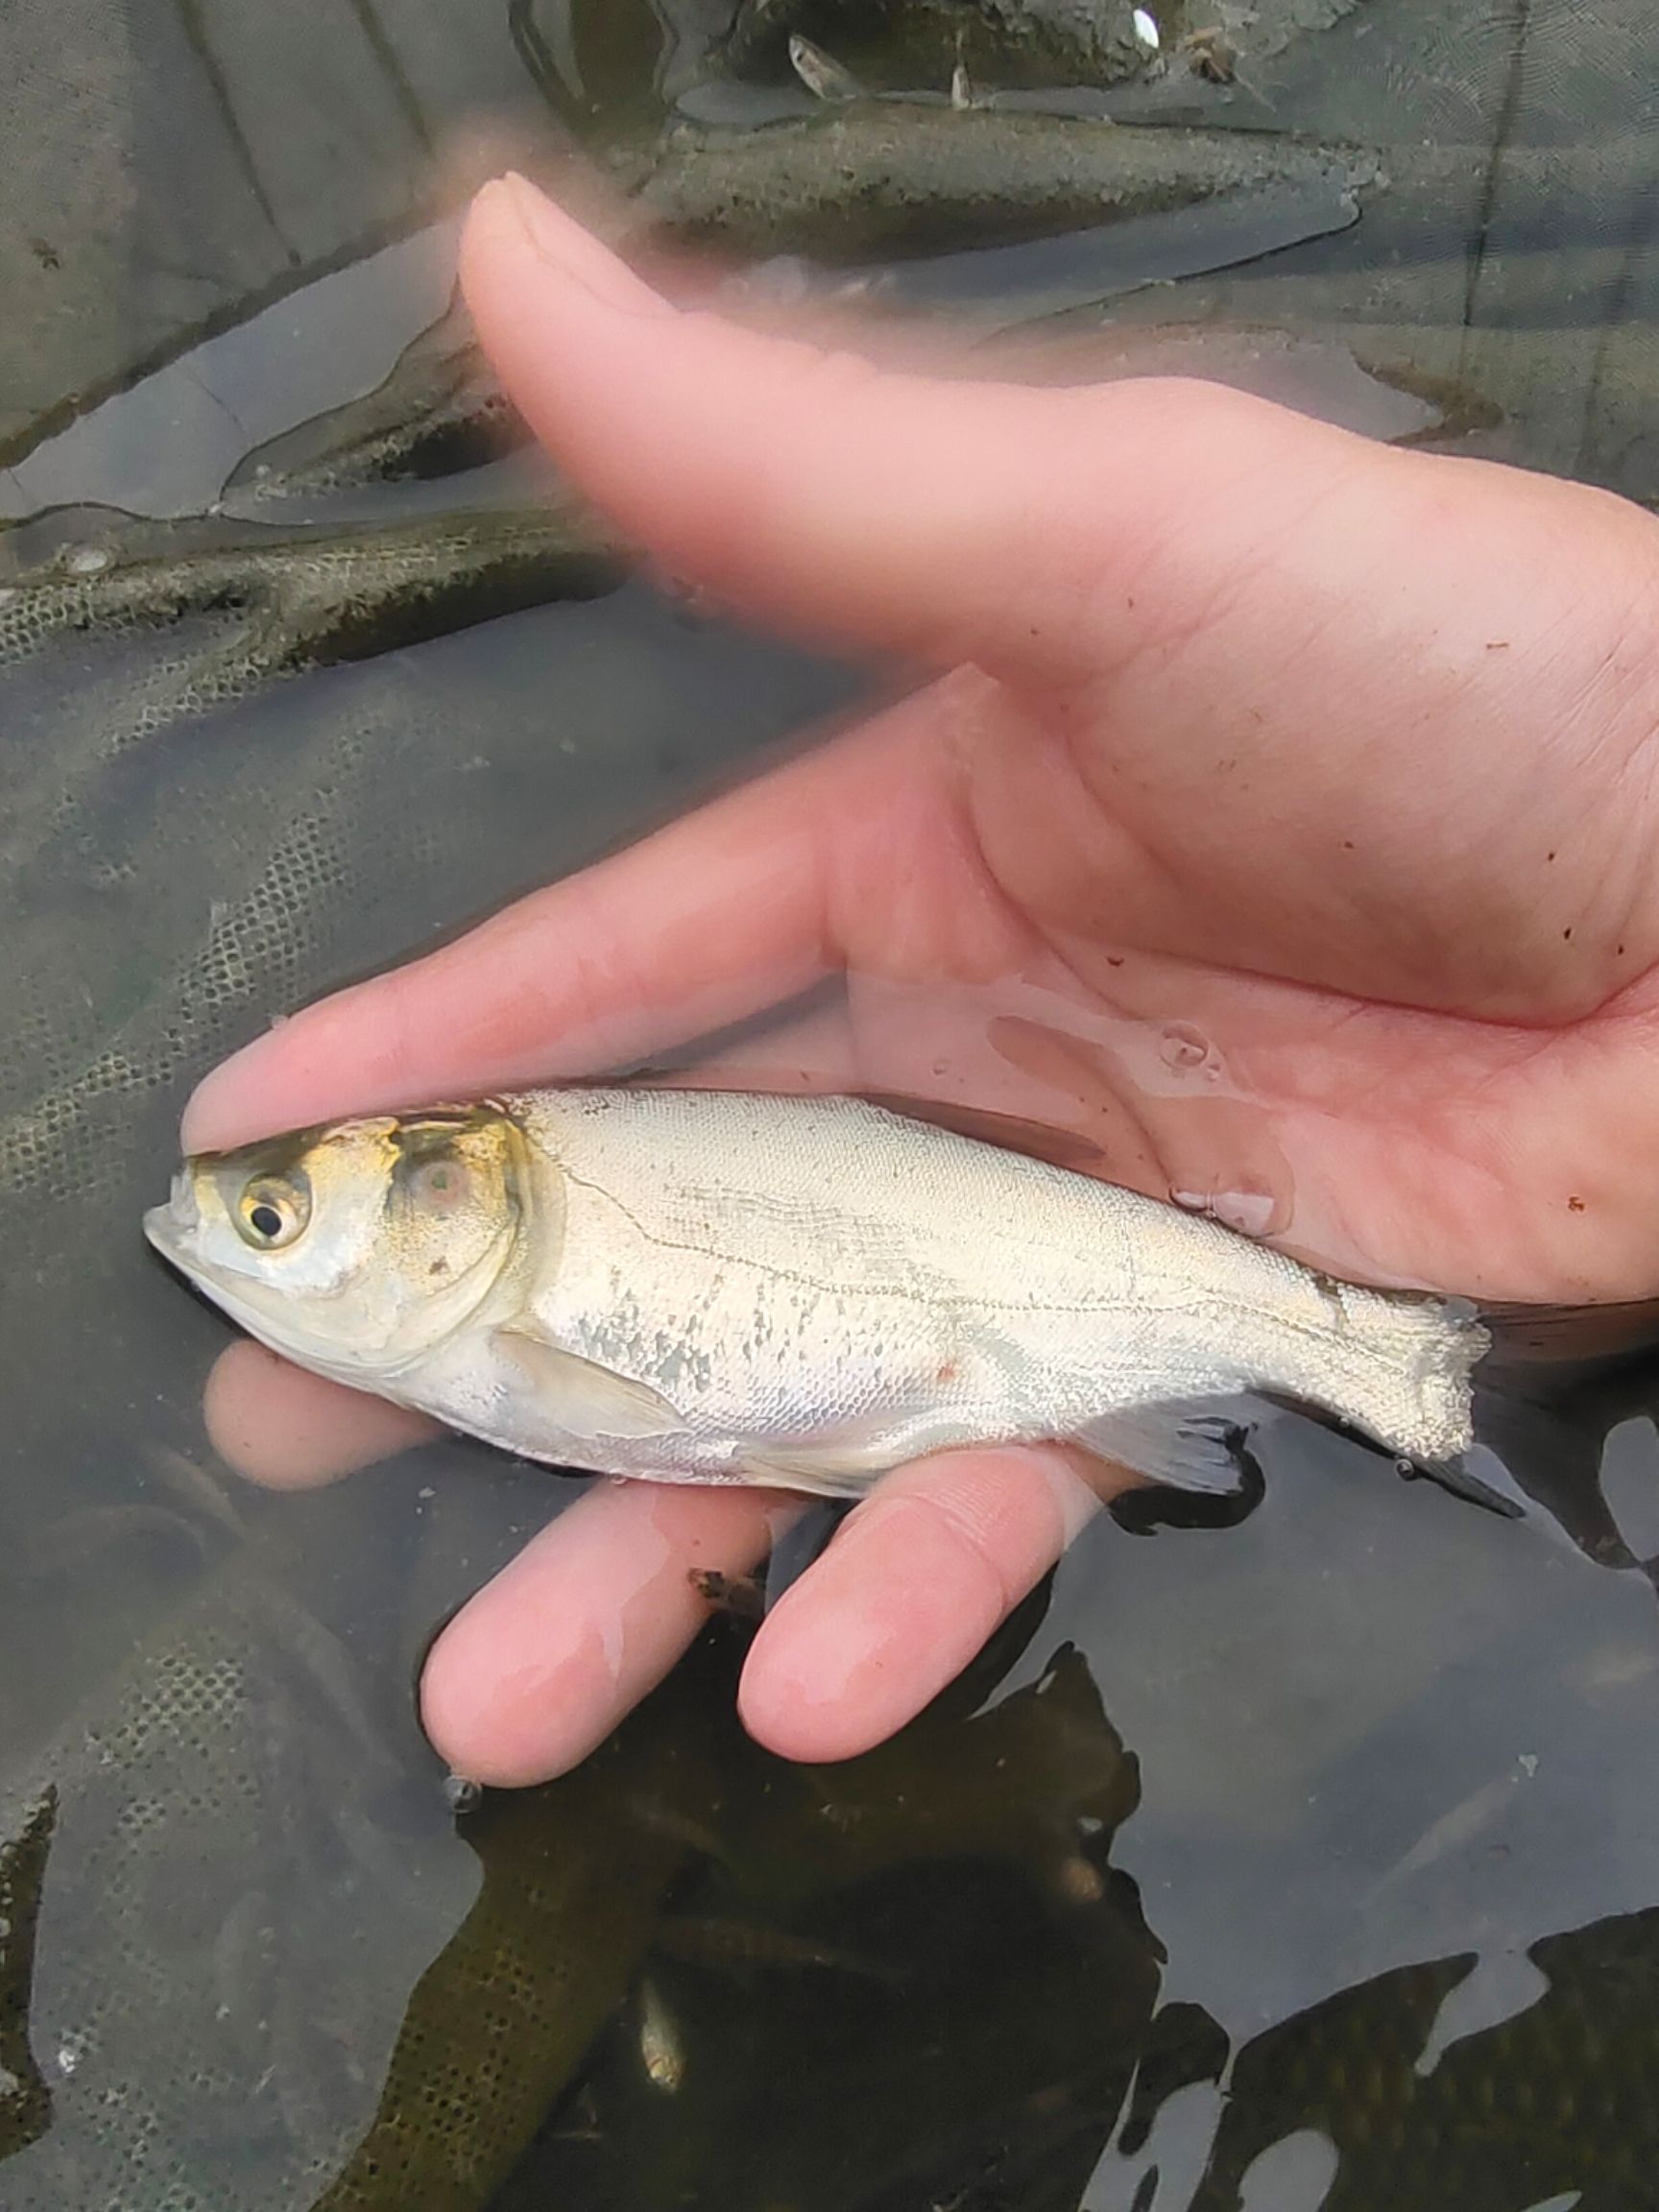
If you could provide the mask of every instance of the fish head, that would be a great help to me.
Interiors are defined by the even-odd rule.
[[[145,1233],[162,1255],[261,1341],[308,1366],[349,1382],[389,1378],[426,1354],[472,1316],[500,1281],[519,1244],[531,1190],[522,1134],[509,1113],[492,1105],[349,1120],[225,1152],[192,1157],[175,1176],[170,1200],[145,1214]]]

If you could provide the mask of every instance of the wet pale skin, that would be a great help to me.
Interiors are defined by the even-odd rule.
[[[1485,464],[1389,450],[1196,381],[1046,391],[909,377],[671,306],[572,225],[517,188],[491,188],[472,212],[462,265],[470,307],[506,385],[559,464],[665,567],[755,621],[945,671],[877,719],[610,861],[535,895],[441,952],[299,1014],[206,1078],[186,1113],[187,1147],[227,1147],[287,1126],[626,1065],[842,975],[846,994],[710,1078],[942,1094],[1078,1131],[1120,1182],[1252,1208],[1285,1248],[1347,1277],[1546,1302],[1645,1297],[1659,1287],[1646,1196],[1656,1186],[1659,927],[1659,522],[1607,494]],[[954,1673],[1098,1503],[1078,1461],[1046,1452],[961,1452],[887,1477],[761,1626],[740,1693],[747,1726],[788,1757],[837,1759],[891,1734]],[[524,1782],[574,1765],[666,1669],[705,1614],[687,1569],[751,1567],[789,1506],[775,1496],[599,1482],[470,1603],[437,1642],[421,1687],[424,1722],[443,1755],[482,1779]],[[222,1451],[258,1480],[329,1479],[423,1433],[411,1417],[300,1373],[245,1342],[228,1352],[208,1385],[207,1421]]]

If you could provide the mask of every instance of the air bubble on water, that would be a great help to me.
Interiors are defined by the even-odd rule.
[[[902,286],[899,272],[889,268],[866,273],[839,281],[834,288],[832,297],[841,301],[860,301],[869,302],[899,301],[902,296]]]
[[[739,275],[726,279],[720,287],[721,293],[737,300],[756,300],[781,306],[796,305],[809,298],[812,287],[811,270],[807,262],[799,255],[780,254],[760,262]]]
[[[1157,54],[1161,48],[1161,37],[1157,21],[1150,12],[1143,8],[1137,8],[1133,11],[1132,19],[1134,35],[1138,45],[1148,55]]]
[[[107,548],[94,545],[76,547],[68,556],[67,565],[70,572],[78,576],[92,576],[100,573],[110,565],[111,556]]]
[[[453,1772],[445,1777],[444,1791],[446,1804],[453,1815],[462,1815],[475,1809],[483,1797],[483,1785],[471,1778]]]
[[[1191,1024],[1184,1022],[1172,1022],[1164,1027],[1160,1039],[1159,1053],[1166,1066],[1179,1070],[1197,1069],[1212,1058],[1212,1047],[1202,1032]]]

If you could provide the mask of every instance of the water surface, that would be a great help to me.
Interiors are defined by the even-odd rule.
[[[1231,1527],[1097,1525],[965,1678],[892,1746],[836,1770],[792,1770],[746,1743],[730,1711],[744,1629],[721,1621],[677,1676],[575,1777],[451,1816],[412,1713],[414,1670],[437,1624],[580,1486],[455,1439],[322,1495],[261,1498],[234,1482],[203,1440],[199,1389],[228,1333],[138,1242],[194,1077],[286,1007],[415,950],[661,819],[878,691],[878,674],[816,661],[662,596],[549,489],[441,327],[459,195],[500,161],[640,143],[668,120],[746,130],[811,108],[761,40],[739,70],[717,0],[612,6],[34,1],[0,25],[0,792],[7,1411],[0,1485],[0,2202],[11,2212],[709,2206],[803,2212],[1313,2212],[1647,2208],[1659,2153],[1659,1436],[1643,1370],[1567,1402],[1518,1441],[1542,1504],[1518,1523],[1479,1513],[1288,1417],[1264,1437],[1262,1503]],[[1114,64],[1087,84],[1005,73],[1018,110],[1296,132],[1378,152],[1393,181],[1374,194],[1322,177],[1011,244],[984,207],[960,210],[925,11],[884,43],[880,9],[849,9],[848,60],[932,110],[902,145],[926,251],[847,253],[833,204],[750,257],[753,287],[837,286],[996,328],[1036,315],[1110,374],[1134,358],[1222,375],[1381,436],[1494,454],[1659,498],[1659,354],[1654,325],[1655,31],[1637,1],[1285,0],[1238,29],[1235,81]]]

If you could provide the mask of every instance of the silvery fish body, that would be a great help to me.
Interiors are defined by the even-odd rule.
[[[662,1479],[744,1481],[849,1494],[918,1454],[982,1442],[1073,1438],[1138,1471],[1198,1488],[1234,1486],[1227,1402],[1263,1391],[1328,1409],[1418,1464],[1448,1461],[1471,1444],[1471,1375],[1488,1341],[1466,1303],[1339,1284],[1215,1223],[1065,1168],[849,1098],[786,1098],[702,1091],[577,1088],[517,1094],[483,1107],[368,1120],[192,1164],[146,1223],[154,1241],[254,1334],[302,1363],[415,1407],[496,1444],[552,1463]],[[284,1192],[303,1188],[304,1217],[294,1230]]]

